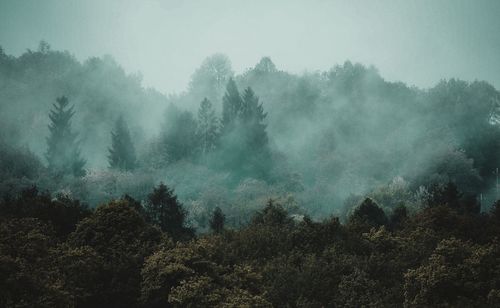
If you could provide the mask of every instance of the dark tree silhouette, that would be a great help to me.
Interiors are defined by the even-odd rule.
[[[170,235],[176,240],[189,238],[193,236],[193,230],[185,225],[187,213],[175,195],[173,189],[168,188],[165,184],[161,183],[159,186],[154,188],[152,193],[148,197],[146,205],[146,214],[150,221],[158,225],[162,230]]]
[[[210,228],[214,233],[221,233],[224,229],[225,220],[225,216],[221,209],[218,207],[216,207],[212,214],[212,217],[211,217],[209,222]]]
[[[354,211],[352,215],[350,216],[349,221],[350,224],[361,224],[366,225],[370,227],[377,227],[383,225],[387,225],[388,221],[387,217],[383,210],[370,198],[366,198]]]

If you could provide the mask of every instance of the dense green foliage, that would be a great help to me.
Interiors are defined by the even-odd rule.
[[[334,217],[319,221],[291,215],[279,204],[270,200],[262,210],[254,214],[249,224],[238,229],[223,229],[223,213],[217,208],[211,220],[212,232],[187,241],[186,233],[178,232],[184,223],[184,216],[169,214],[167,219],[151,219],[148,208],[127,196],[90,211],[75,201],[61,196],[54,199],[31,188],[15,198],[2,201],[0,205],[0,304],[4,307],[220,307],[433,307],[465,306],[470,307],[497,307],[500,293],[500,245],[497,238],[500,233],[500,200],[489,213],[466,212],[458,210],[452,203],[427,205],[411,215],[401,214],[403,206],[388,215],[370,198],[355,206],[345,225]],[[163,184],[153,189],[149,203],[167,202],[171,214],[176,206],[174,193]],[[467,201],[459,200],[457,204],[464,205]],[[401,217],[395,224],[395,215]]]

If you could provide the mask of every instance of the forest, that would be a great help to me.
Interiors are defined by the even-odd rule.
[[[0,46],[0,307],[500,307],[500,205],[498,177],[500,161],[500,92],[487,82],[446,79],[427,89],[384,80],[377,68],[347,61],[324,70],[294,74],[281,69],[268,57],[237,75],[228,56],[218,53],[207,57],[193,73],[187,90],[169,95],[143,85],[141,74],[128,74],[111,56],[93,57],[81,62],[69,52],[54,50],[43,40],[37,48],[17,56],[7,55]]]

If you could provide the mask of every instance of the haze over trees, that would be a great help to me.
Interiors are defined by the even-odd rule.
[[[186,91],[168,96],[142,86],[140,75],[128,74],[109,56],[79,62],[68,52],[54,51],[44,42],[16,58],[0,51],[0,276],[0,306],[154,307],[201,306],[377,307],[452,306],[494,307],[500,299],[500,249],[497,242],[500,227],[497,179],[500,162],[500,92],[486,81],[443,80],[429,90],[384,80],[375,68],[349,62],[316,72],[294,74],[281,70],[267,56],[241,74],[234,73],[228,56],[218,54],[208,57],[194,73]]]
[[[83,176],[85,173],[84,168],[85,162],[80,156],[80,152],[77,139],[78,134],[73,132],[71,126],[71,119],[74,115],[73,106],[68,107],[69,101],[64,95],[56,99],[57,103],[53,105],[54,109],[50,111],[49,117],[51,121],[49,128],[50,134],[47,140],[48,149],[46,155],[49,170],[58,175],[71,174],[77,176]],[[42,44],[41,49],[46,48]]]

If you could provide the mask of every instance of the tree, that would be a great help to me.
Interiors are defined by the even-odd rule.
[[[175,106],[171,105],[167,111],[167,115],[166,122],[164,126],[162,139],[167,158],[168,161],[173,162],[183,159],[187,159],[193,156],[197,151],[197,123],[191,112],[178,110]]]
[[[243,97],[243,103],[241,109],[241,113],[240,117],[247,133],[247,141],[250,147],[256,150],[260,150],[266,147],[268,142],[268,138],[266,130],[266,126],[263,122],[267,115],[263,110],[263,107],[258,98],[250,87],[245,89]]]
[[[130,133],[127,125],[122,116],[120,116],[116,122],[114,130],[111,134],[112,143],[109,152],[108,160],[109,162],[110,168],[114,169],[123,170],[131,170],[135,168],[137,163],[135,149],[131,139]]]
[[[159,186],[154,188],[152,193],[148,197],[146,205],[146,211],[147,215],[152,222],[156,224],[164,231],[170,235],[174,240],[184,239],[192,237],[194,231],[190,228],[185,226],[187,214],[182,204],[178,201],[177,197],[174,193],[173,189],[168,188],[165,184],[161,183]]]
[[[369,228],[373,227],[377,227],[388,224],[388,220],[386,215],[382,209],[370,198],[366,198],[354,211],[352,215],[349,218],[349,224],[353,226],[361,225]]]
[[[218,207],[216,207],[212,214],[212,218],[211,216],[209,223],[210,225],[210,229],[215,233],[220,233],[223,231],[224,227],[225,220],[225,216],[221,209]]]
[[[276,66],[275,65],[269,57],[263,57],[255,67],[254,70],[258,72],[265,73],[273,73],[277,72]]]
[[[193,75],[189,87],[190,93],[194,95],[194,99],[198,100],[206,96],[210,100],[215,101],[220,99],[224,87],[233,74],[230,60],[226,55],[218,53],[207,57]]]
[[[104,269],[99,279],[103,286],[93,297],[93,302],[99,302],[101,307],[137,307],[137,300],[139,296],[140,282],[140,270],[146,256],[152,254],[159,244],[163,242],[165,238],[161,231],[147,223],[139,213],[125,200],[117,200],[98,207],[92,215],[80,221],[75,231],[71,234],[67,243],[69,247],[75,249],[89,247],[102,259]],[[86,284],[87,292],[92,290],[92,283]],[[99,269],[99,266],[91,265],[91,268]],[[79,256],[74,262],[78,262],[82,266],[82,261],[78,261]],[[71,281],[66,281],[71,288]]]
[[[57,175],[62,175],[70,173],[76,176],[81,176],[85,175],[84,166],[86,162],[81,158],[78,143],[76,140],[77,134],[71,131],[71,119],[75,113],[72,106],[67,108],[69,103],[67,97],[63,96],[56,99],[57,104],[53,105],[54,109],[50,112],[49,116],[51,123],[49,126],[50,135],[47,139],[48,149],[46,153],[46,157],[49,169]]]
[[[230,78],[226,86],[226,92],[223,97],[222,122],[222,130],[226,132],[231,129],[239,114],[243,103],[242,99],[238,90],[236,84],[232,78]]]
[[[268,178],[272,163],[271,153],[268,143],[268,138],[266,130],[266,126],[263,122],[266,117],[263,107],[258,98],[250,87],[245,89],[243,97],[241,97],[232,79],[228,85],[228,90],[224,98],[223,123],[220,145],[220,157],[224,162],[223,167],[231,171],[236,180],[246,177],[250,177],[264,179]]]
[[[218,121],[215,115],[215,111],[211,103],[206,97],[200,104],[198,112],[198,129],[197,134],[198,136],[202,154],[205,155],[214,149],[216,145],[218,134]]]

